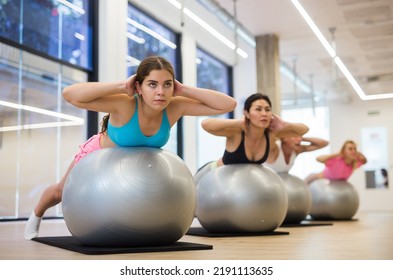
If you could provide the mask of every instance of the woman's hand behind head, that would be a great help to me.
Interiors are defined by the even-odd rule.
[[[132,96],[136,93],[138,93],[136,89],[136,76],[135,74],[126,79],[126,84],[125,93],[130,96]]]
[[[285,125],[285,121],[282,120],[278,115],[274,114],[272,114],[272,116],[271,121],[269,126],[269,130],[272,131],[272,132],[281,130],[284,126]]]
[[[174,87],[173,97],[174,96],[181,96],[181,91],[182,93],[183,86],[179,81],[175,80]]]

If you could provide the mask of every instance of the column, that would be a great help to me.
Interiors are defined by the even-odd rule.
[[[281,98],[280,75],[280,68],[279,45],[279,39],[277,35],[273,34],[268,34],[259,36],[256,37],[257,75],[257,90],[269,96],[272,103],[273,111],[275,114],[280,115],[281,111]]]
[[[99,53],[98,57],[99,63],[99,75],[98,80],[101,82],[113,82],[125,80],[127,77],[127,64],[126,60],[127,50],[127,36],[126,38],[127,25],[126,20],[128,8],[128,0],[119,0],[113,5],[113,1],[99,0]],[[99,130],[102,117],[107,113],[99,113],[98,122]]]

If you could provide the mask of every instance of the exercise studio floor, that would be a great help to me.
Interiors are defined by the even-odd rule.
[[[333,221],[331,225],[296,227],[279,227],[276,231],[288,232],[288,235],[260,236],[232,237],[202,237],[187,235],[183,236],[180,241],[212,245],[213,249],[205,250],[173,251],[146,253],[132,253],[93,255],[88,255],[51,246],[32,241],[24,240],[23,234],[26,221],[20,221],[0,222],[0,259],[5,260],[240,260],[387,260],[393,260],[393,212],[360,212],[355,217],[355,221]],[[70,234],[63,219],[49,219],[42,222],[40,236],[69,236]],[[195,220],[191,227],[199,226],[198,222]]]

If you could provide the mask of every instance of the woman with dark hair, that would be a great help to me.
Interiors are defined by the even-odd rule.
[[[208,132],[214,135],[226,138],[226,145],[224,153],[222,157],[216,161],[204,167],[209,170],[222,165],[241,163],[248,163],[263,164],[268,158],[270,148],[270,144],[274,139],[291,136],[302,136],[309,130],[306,125],[298,123],[291,123],[283,121],[280,117],[272,113],[272,105],[268,96],[261,93],[254,93],[245,100],[243,112],[244,114],[242,119],[223,119],[213,118],[205,119],[202,123],[202,127]]]
[[[60,203],[62,199],[62,191],[66,180],[73,167],[83,157],[95,150],[113,147],[163,147],[169,139],[171,127],[183,116],[206,116],[222,114],[232,111],[236,105],[236,100],[226,94],[212,90],[204,89],[183,85],[175,79],[173,67],[165,58],[153,56],[143,60],[137,70],[136,74],[121,82],[88,82],[75,84],[64,88],[63,95],[66,101],[81,109],[109,113],[104,117],[101,132],[93,136],[83,144],[61,180],[45,189],[38,203],[34,209],[27,223],[25,231],[25,238],[30,239],[37,237],[42,217],[47,209]]]

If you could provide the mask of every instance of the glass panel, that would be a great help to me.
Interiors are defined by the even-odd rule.
[[[68,68],[34,55],[0,44],[0,52],[1,56],[0,65],[0,119],[2,120],[0,128],[1,138],[0,157],[8,160],[1,161],[0,206],[0,217],[15,217],[28,216],[37,202],[43,190],[60,179],[77,151],[78,145],[86,139],[86,112],[76,108],[64,101],[61,94],[64,86],[73,83],[87,80],[87,75],[82,72]],[[61,207],[49,209],[47,215],[59,214]],[[7,54],[12,54],[5,60]]]
[[[59,1],[39,0],[19,1],[1,1],[0,8],[0,36],[1,36],[48,55],[82,67],[88,69],[92,69],[91,54],[91,28],[89,25],[89,0]],[[19,25],[21,26],[22,34],[20,32]]]
[[[229,94],[229,88],[230,82],[229,74],[230,68],[220,61],[200,49],[197,49],[197,87],[212,89]],[[197,135],[198,139],[197,143],[197,166],[200,167],[206,163],[220,158],[223,154],[225,147],[225,138],[214,136],[208,133],[201,127],[201,122],[207,117],[198,117],[197,120],[198,125],[197,128]],[[227,113],[219,116],[213,116],[220,118],[229,118],[231,114]]]
[[[177,65],[177,37],[175,33],[163,25],[133,6],[129,4],[128,11],[127,27],[128,35],[128,74],[131,75],[135,73],[140,61],[144,59],[145,57],[153,55],[159,55],[166,58],[174,67]],[[178,74],[179,69],[175,69],[175,73]]]
[[[7,38],[12,41],[19,42],[19,33],[20,13],[21,9],[20,8],[20,1],[12,0],[14,1],[0,1],[0,36]]]
[[[62,26],[59,32],[61,39],[59,42],[61,47],[60,58],[71,63],[88,69],[92,69],[92,37],[91,28],[89,25],[89,9],[88,0],[82,1],[73,1],[77,8],[72,9],[65,6],[58,6],[57,11],[57,15],[59,23]],[[56,15],[56,12],[52,12],[53,16]]]
[[[128,75],[131,75],[135,73],[138,66],[145,57],[153,55],[158,55],[164,57],[173,65],[177,77],[180,70],[177,66],[177,36],[174,32],[133,6],[129,5],[128,9],[127,30],[128,43],[127,70]],[[167,144],[162,148],[177,154],[177,124],[172,128],[170,138]]]
[[[0,174],[1,178],[0,183],[0,217],[5,216],[14,216],[16,212],[17,202],[17,194],[16,190],[18,183],[18,162],[17,158],[19,153],[17,140],[19,133],[14,127],[18,125],[20,117],[16,108],[18,101],[19,82],[18,75],[19,72],[18,67],[19,53],[16,49],[8,47],[0,43],[0,159]]]

